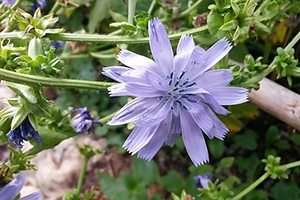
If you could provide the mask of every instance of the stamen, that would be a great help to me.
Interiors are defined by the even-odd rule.
[[[182,72],[179,78],[179,80],[181,80],[185,73],[186,72]]]
[[[195,81],[194,83],[191,84],[186,86],[186,87],[190,87],[194,85],[196,85]]]

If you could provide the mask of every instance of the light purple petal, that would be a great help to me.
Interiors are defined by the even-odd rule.
[[[132,94],[130,93],[126,90],[126,83],[121,83],[119,84],[118,84],[108,87],[108,92],[109,90],[110,97],[123,96],[129,96]]]
[[[181,134],[174,133],[170,133],[168,136],[168,137],[165,142],[166,145],[170,147],[173,147],[176,143],[180,135]]]
[[[173,64],[173,56],[174,56],[171,44],[164,26],[160,20],[158,19],[153,19],[148,22],[149,38],[150,45],[151,51],[155,61],[162,70],[163,71],[165,76],[169,75],[172,70]]]
[[[231,70],[225,69],[221,69],[219,70],[212,70],[204,73],[202,76],[198,77],[197,82],[197,87],[201,87],[205,89],[207,88],[216,87],[225,86],[230,83],[233,79],[231,72]]]
[[[230,113],[230,111],[229,111],[219,104],[215,99],[213,95],[209,94],[206,94],[204,93],[202,94],[204,98],[205,98],[207,103],[211,106],[214,111],[219,114],[226,115]]]
[[[132,71],[133,70],[127,67],[118,66],[114,66],[112,67],[107,67],[103,68],[103,70],[102,74],[103,74],[111,78],[116,81],[120,82],[124,82],[126,79],[123,77],[122,76],[123,73],[128,71]]]
[[[204,71],[205,71],[209,69],[219,62],[219,61],[227,55],[232,48],[231,43],[225,38],[222,39],[215,43],[212,47],[207,50],[207,54],[206,66]]]
[[[15,179],[6,185],[2,188],[1,187],[0,195],[1,199],[6,200],[12,200],[18,195],[24,184],[25,179],[25,175],[24,175],[21,173],[19,173]]]
[[[179,41],[177,48],[177,54],[174,58],[174,72],[175,76],[179,76],[179,74],[187,63],[195,47],[195,44],[192,36],[186,35],[182,35]]]
[[[158,125],[151,127],[141,128],[143,127],[135,127],[134,129],[123,145],[123,149],[124,148],[129,151],[132,155],[136,154],[139,150],[149,143],[149,142],[155,134],[159,126],[159,123]]]
[[[36,192],[36,193],[31,194],[19,199],[20,200],[44,200],[44,199],[41,193],[40,192]]]
[[[156,125],[166,118],[166,117],[171,110],[172,104],[173,106],[173,101],[169,100],[166,101],[162,100],[159,105],[158,105],[154,107],[150,110],[150,109],[140,117],[140,118],[136,124],[136,126],[141,127],[153,126]]]
[[[185,54],[190,53],[192,52],[195,46],[194,39],[193,41],[193,36],[189,35],[182,35],[179,41],[177,48],[177,55],[181,54]]]
[[[203,65],[206,63],[207,57],[207,52],[202,48],[198,46],[196,46],[192,52],[189,59],[187,64],[184,68],[183,71],[187,72],[185,77],[186,77],[191,80],[193,80],[193,76],[202,74],[205,71],[203,70],[205,66]]]
[[[140,83],[127,83],[125,87],[127,91],[128,91],[131,96],[144,97],[159,97],[164,95],[165,93],[164,91],[160,91],[156,89],[149,85]]]
[[[129,123],[136,121],[145,113],[150,109],[151,109],[156,106],[159,105],[160,102],[161,101],[156,98],[136,98],[128,103],[118,111],[116,115],[112,118],[113,119],[106,124],[111,125],[119,125]]]
[[[137,54],[127,50],[121,50],[118,56],[118,60],[125,65],[134,69],[153,69],[158,68],[157,64],[152,60],[144,56],[140,55]]]
[[[181,109],[181,116],[180,116],[182,131],[182,135],[186,150],[193,163],[197,166],[205,163],[209,161],[208,155],[208,151],[206,145],[204,137],[200,128],[194,121],[190,114],[185,109]]]
[[[138,153],[138,157],[142,158],[148,161],[150,161],[155,155],[161,147],[166,140],[169,132],[170,131],[171,123],[172,123],[171,118],[172,113],[170,112],[169,111],[169,116],[164,119],[165,120],[161,122],[155,134],[151,139],[148,144],[143,147]]]
[[[168,90],[168,86],[169,87],[164,79],[156,74],[150,71],[144,70],[131,70],[126,72],[125,71],[122,75],[128,82],[132,82],[143,83],[152,86],[156,89],[159,90],[164,91]]]
[[[234,105],[243,103],[248,101],[248,90],[243,88],[233,87],[216,87],[214,88],[209,88],[208,90],[210,93],[220,105]]]
[[[214,123],[213,129],[211,131],[210,135],[212,135],[217,138],[221,140],[223,140],[226,135],[227,134],[229,130],[215,114],[210,108],[208,111],[207,109],[207,113],[212,119]]]

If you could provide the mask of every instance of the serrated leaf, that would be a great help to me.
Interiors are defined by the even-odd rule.
[[[125,31],[130,32],[128,33],[132,33],[136,32],[136,27],[133,25],[127,22],[113,22],[115,23],[111,23],[110,26],[111,27],[119,27],[123,29]]]

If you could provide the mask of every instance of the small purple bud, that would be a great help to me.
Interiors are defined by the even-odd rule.
[[[92,132],[93,132],[95,128],[95,124],[100,124],[102,127],[102,123],[98,120],[95,120],[90,114],[89,110],[85,107],[84,108],[80,108],[69,111],[72,112],[76,112],[80,111],[80,113],[79,113],[72,118],[71,123],[74,128],[75,128],[77,133]]]
[[[33,12],[34,11],[38,9],[39,7],[41,9],[45,7],[46,5],[46,1],[44,0],[33,0],[34,5],[32,7]]]
[[[51,48],[52,46],[55,50],[55,51],[59,48],[60,48],[64,47],[64,43],[60,41],[51,40],[50,42],[51,44]]]
[[[212,178],[210,174],[208,173],[203,174],[205,175],[201,175],[194,177],[194,180],[197,188],[201,188],[208,189],[208,183],[211,182],[209,183],[213,184],[212,182]]]
[[[9,136],[9,141],[18,146],[18,148],[22,148],[23,146],[23,141],[26,140],[24,141],[34,140],[42,146],[43,145],[42,140],[42,139],[32,125],[29,120],[27,116],[24,121],[16,128],[15,129],[10,131],[7,135]]]

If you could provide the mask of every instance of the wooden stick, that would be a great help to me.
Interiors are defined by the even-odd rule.
[[[260,89],[256,91],[252,89],[249,94],[249,98],[250,102],[254,104],[266,112],[281,120],[299,130],[300,130],[300,95],[272,81],[266,78],[264,78],[260,83]]]

